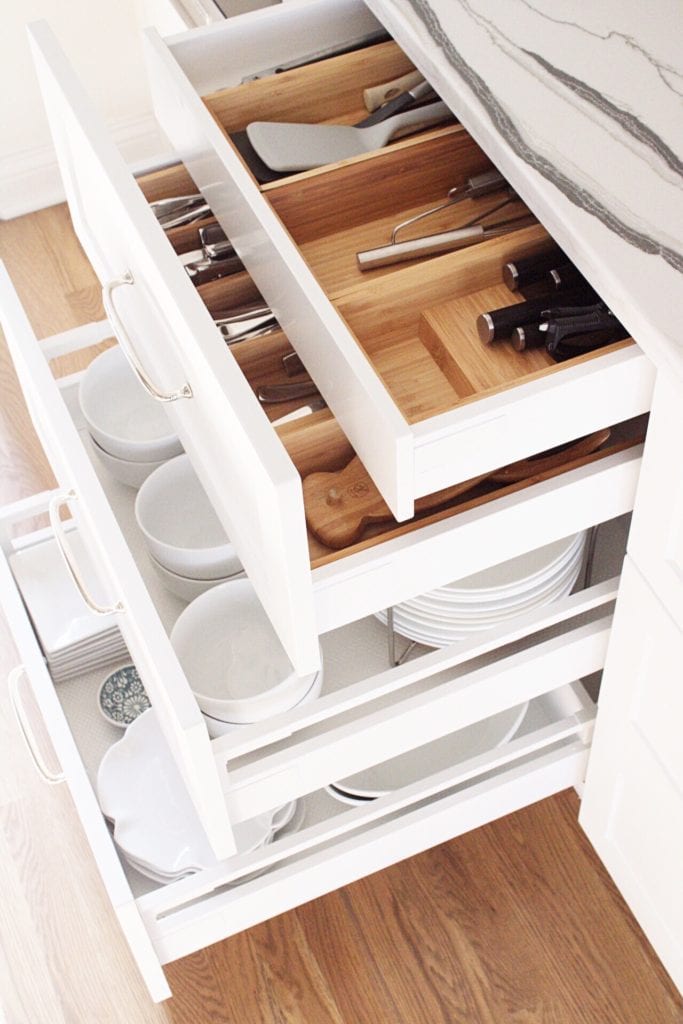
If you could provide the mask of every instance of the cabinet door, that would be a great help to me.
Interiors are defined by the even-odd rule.
[[[638,489],[637,503],[634,513],[628,549],[639,570],[677,622],[683,626],[683,476],[681,459],[672,453],[681,453],[683,442],[683,412],[680,399],[681,383],[660,373],[657,380]]]
[[[594,740],[591,752],[580,821],[644,931],[677,986],[683,990],[683,745],[680,738],[683,719],[683,637],[627,556],[601,692]]]
[[[157,391],[165,392],[166,410],[297,672],[304,675],[320,667],[300,477],[175,254],[144,197],[91,106],[46,23],[37,23],[30,27],[31,44],[76,233],[109,298],[112,323],[129,358],[132,349]],[[112,282],[123,285],[111,293]]]

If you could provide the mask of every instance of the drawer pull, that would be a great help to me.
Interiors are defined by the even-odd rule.
[[[72,557],[64,538],[63,526],[59,514],[59,509],[64,503],[75,500],[77,496],[73,490],[65,494],[54,495],[50,501],[48,508],[49,521],[57,544],[70,576],[87,606],[97,615],[106,615],[124,610],[123,603],[117,602],[111,606],[104,606],[95,601],[89,593],[82,576]]]
[[[64,771],[54,772],[48,767],[39,749],[21,700],[19,685],[22,676],[26,676],[27,681],[30,681],[24,665],[22,664],[15,667],[8,676],[8,686],[10,700],[18,726],[26,745],[27,749],[36,769],[43,780],[49,784],[57,784],[65,780]]]
[[[177,391],[166,393],[159,391],[149,378],[136,353],[133,344],[115,307],[113,293],[119,286],[135,284],[133,276],[128,270],[125,274],[106,283],[102,289],[102,299],[104,308],[113,330],[121,347],[133,370],[148,394],[160,402],[172,402],[184,398],[191,398],[193,394],[190,384],[186,383]]]

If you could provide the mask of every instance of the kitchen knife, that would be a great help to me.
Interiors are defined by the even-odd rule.
[[[567,262],[566,256],[559,247],[555,246],[537,254],[507,262],[504,266],[502,274],[504,283],[512,291],[518,291],[531,284],[543,279],[548,272],[559,265]]]
[[[548,294],[540,297],[480,314],[476,320],[478,334],[482,342],[489,344],[500,339],[510,337],[514,328],[531,323],[539,323],[542,314],[548,309],[550,301]],[[562,299],[569,307],[573,302],[577,308],[597,297],[595,292],[589,287],[566,293]]]

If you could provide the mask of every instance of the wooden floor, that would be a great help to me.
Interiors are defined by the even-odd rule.
[[[9,713],[4,685],[0,693],[0,1022],[3,1008],[9,1024],[210,1024],[617,1024],[682,1024],[683,1005],[577,825],[578,800],[573,792],[564,793],[341,890],[167,968],[175,998],[159,1007],[151,1004],[132,964],[81,837],[76,816],[64,787],[47,787],[36,779]],[[95,279],[73,236],[65,209],[59,206],[0,226],[0,250],[40,337],[103,316]],[[0,354],[0,501],[14,500],[51,485],[51,474],[33,433],[3,344]],[[0,678],[17,662],[11,641],[0,620]]]

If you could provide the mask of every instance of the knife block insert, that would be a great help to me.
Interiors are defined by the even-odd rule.
[[[502,283],[446,302],[426,310],[421,315],[418,329],[421,340],[452,385],[461,397],[478,396],[517,384],[522,379],[532,379],[537,374],[557,364],[543,347],[518,353],[506,339],[488,345],[483,344],[478,335],[476,324],[477,317],[482,312],[524,301],[523,295],[514,296]]]

